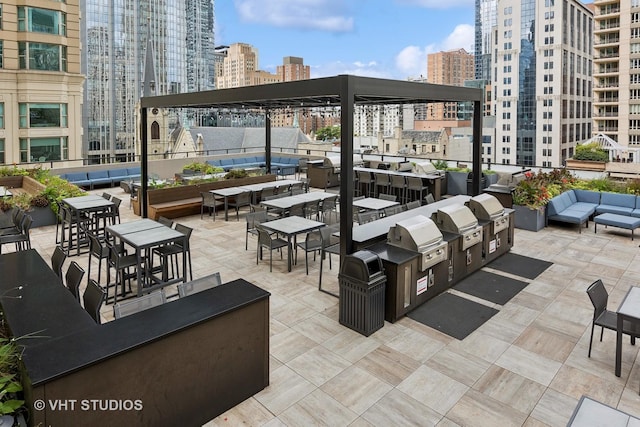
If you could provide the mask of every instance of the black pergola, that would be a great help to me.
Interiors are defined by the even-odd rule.
[[[354,173],[353,168],[353,118],[355,105],[408,104],[419,104],[437,102],[473,102],[473,175],[472,186],[474,195],[480,193],[481,162],[482,104],[483,93],[481,89],[344,75],[331,77],[235,88],[141,98],[141,212],[143,217],[147,217],[148,163],[147,140],[147,108],[218,108],[263,109],[265,113],[265,159],[269,172],[271,160],[271,126],[269,112],[274,109],[290,108],[341,107],[341,144],[340,217],[340,236],[341,258],[353,252],[352,229],[352,206]]]

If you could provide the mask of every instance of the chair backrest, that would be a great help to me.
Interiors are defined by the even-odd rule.
[[[235,196],[235,205],[239,207],[244,206],[249,206],[251,203],[251,191],[244,191],[246,192],[242,192]]]
[[[104,247],[97,236],[93,232],[85,231],[89,239],[90,252],[92,256],[99,258],[105,258],[108,254],[108,252],[104,250]]]
[[[363,212],[358,214],[358,222],[360,225],[375,221],[379,218],[379,215],[377,211],[369,211],[367,212]]]
[[[166,302],[166,297],[163,289],[152,292],[129,301],[119,302],[114,305],[114,315],[115,319],[119,319],[163,304]]]
[[[390,182],[389,174],[383,173],[375,173],[374,175],[375,181],[377,185],[388,185]]]
[[[102,195],[103,198],[107,200],[111,200],[111,196],[112,197],[110,193],[103,192]]]
[[[79,265],[76,261],[72,261],[69,266],[65,275],[66,282],[66,286],[77,301],[80,302],[79,287],[85,272]]]
[[[364,199],[366,197],[364,195],[360,196],[353,197],[352,201],[353,199],[353,201],[360,200]]]
[[[267,230],[263,228],[260,224],[256,224],[255,228],[258,233],[258,244],[261,246],[265,246],[271,248],[272,243],[272,239],[271,236]]]
[[[297,195],[304,194],[304,189],[300,188],[295,188],[291,190],[291,195]]]
[[[166,226],[172,228],[174,224],[174,221],[170,219],[163,216],[160,216],[157,221],[161,224]]]
[[[262,211],[266,212],[268,207],[257,204],[251,204],[250,207],[250,212],[258,212]]]
[[[413,209],[417,208],[421,206],[421,202],[418,200],[414,201],[412,201],[406,204],[407,210]]]
[[[51,260],[52,269],[61,280],[63,280],[63,276],[62,267],[66,259],[67,255],[64,251],[61,246],[56,246],[52,255]]]
[[[33,218],[29,215],[25,215],[25,216],[21,224],[20,230],[23,235],[28,239],[29,239],[31,226],[32,228]]]
[[[407,176],[407,185],[408,189],[412,189],[419,190],[423,188],[422,179],[423,178],[417,177],[413,177],[409,176],[408,178]]]
[[[212,206],[216,204],[216,199],[214,194],[210,192],[206,191],[207,192],[200,192],[202,198],[202,202],[204,206],[210,205]]]
[[[248,230],[254,229],[256,225],[268,220],[268,215],[266,210],[259,210],[261,211],[250,212],[246,215],[247,229]]]
[[[115,205],[113,207],[113,211],[116,212],[118,211],[122,201],[120,198],[114,196],[111,198],[111,202]]]
[[[220,273],[217,272],[203,278],[197,280],[185,283],[182,283],[177,286],[178,293],[180,298],[190,295],[218,286],[222,284]]]
[[[96,323],[100,324],[101,322],[100,310],[106,299],[106,291],[100,287],[98,283],[94,279],[90,279],[83,295],[83,300],[84,308]]]
[[[397,197],[396,195],[386,194],[379,194],[378,197],[379,199],[389,201],[397,201]]]
[[[292,206],[291,207],[288,211],[288,216],[298,216],[302,217],[305,216],[305,205],[307,205],[303,202],[304,203],[299,203]]]
[[[373,182],[373,180],[370,172],[366,171],[356,171],[357,178],[360,183],[369,183]]]
[[[305,215],[305,216],[309,218],[313,216],[318,214],[320,207],[320,201],[318,200],[316,201],[312,201],[305,203],[304,209]]]
[[[427,204],[434,203],[435,201],[435,199],[432,193],[428,193],[425,197],[424,199],[426,203]]]
[[[186,250],[189,250],[189,245],[190,237],[192,233],[193,229],[189,227],[179,223],[176,223],[175,228],[175,230],[185,235],[186,236],[185,247]],[[179,245],[182,243],[178,243]]]
[[[403,188],[406,184],[405,176],[401,175],[391,175],[391,186],[395,188]]]
[[[399,205],[390,207],[384,209],[384,212],[385,216],[391,216],[396,214],[400,212],[402,212],[402,207]]]
[[[131,187],[127,181],[121,181],[120,183],[120,187],[122,188],[125,193],[131,193]]]
[[[267,200],[266,197],[273,196],[275,193],[275,187],[266,187],[261,190],[260,196],[261,200]]]
[[[601,279],[598,279],[589,286],[587,290],[587,293],[591,301],[594,308],[594,319],[601,315],[602,313],[606,311],[608,302],[608,294],[604,285]]]

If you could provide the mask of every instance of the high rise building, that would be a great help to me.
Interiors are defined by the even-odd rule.
[[[304,63],[303,58],[289,56],[283,58],[283,65],[277,66],[277,74],[282,82],[310,79],[310,66],[305,66]]]
[[[232,88],[277,82],[281,80],[278,75],[259,70],[259,57],[257,48],[248,44],[242,43],[236,43],[229,46],[226,50],[222,62],[216,62],[216,83],[217,89]]]
[[[470,80],[474,79],[474,57],[463,49],[455,49],[457,50],[444,51],[428,54],[427,59],[427,80],[429,83],[446,85],[463,86],[466,80]],[[458,103],[432,103],[428,105],[427,119],[432,120],[453,120],[457,118],[458,114]]]
[[[607,1],[597,0],[593,2],[594,12],[594,105],[593,120],[595,133],[602,133],[615,140],[621,145],[635,148],[640,147],[640,0],[622,1]]]
[[[496,125],[495,159],[497,163],[552,167],[562,166],[564,160],[571,157],[577,143],[591,137],[592,81],[592,50],[593,13],[579,0],[560,0],[503,0],[498,2],[493,84]]]
[[[213,39],[213,0],[189,0],[173,2],[166,0],[126,0],[122,2],[110,0],[86,0],[81,32],[83,46],[82,57],[82,71],[87,76],[84,105],[84,126],[85,156],[95,163],[133,160],[136,152],[136,105],[142,94],[142,85],[147,41],[152,41],[155,54],[156,77],[155,88],[158,95],[180,93],[214,88],[213,78],[210,72],[213,65],[214,44]],[[180,119],[173,113],[169,120],[170,126],[177,125],[178,121],[196,120],[185,111]]]
[[[492,62],[494,42],[494,33],[497,22],[496,17],[498,0],[476,0],[475,9],[475,46],[474,44],[475,54],[474,62],[475,68],[475,80],[482,80],[491,81],[492,69]]]
[[[46,2],[46,8],[31,6],[21,1],[9,0],[0,4],[0,164],[72,160],[81,158],[82,125],[80,121],[82,104],[82,87],[84,79],[80,71],[79,0],[68,0],[64,2]],[[36,6],[43,6],[45,2],[38,2]]]

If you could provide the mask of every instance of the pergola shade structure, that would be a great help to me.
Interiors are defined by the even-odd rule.
[[[353,252],[352,232],[353,164],[353,118],[355,105],[416,104],[439,102],[473,102],[473,177],[472,186],[474,194],[480,194],[482,116],[481,109],[483,94],[482,89],[414,82],[343,75],[331,77],[235,88],[141,98],[141,169],[142,175],[141,198],[142,215],[146,217],[147,211],[146,200],[148,167],[147,150],[147,108],[216,108],[265,109],[265,160],[270,171],[271,147],[269,110],[288,108],[341,107],[341,141],[340,222],[341,258]]]

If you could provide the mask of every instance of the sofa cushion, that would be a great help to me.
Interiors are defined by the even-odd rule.
[[[560,199],[559,197],[553,197],[549,202],[547,206],[547,212],[549,216],[550,217],[554,215],[557,215],[565,209],[564,205]]]
[[[107,171],[110,178],[115,178],[119,179],[124,178],[128,176],[128,172],[126,168],[119,168],[121,169],[117,169],[109,170]]]
[[[570,201],[572,204],[577,202],[577,198],[573,190],[569,190],[562,194],[567,194],[568,198],[569,196]]]
[[[576,224],[581,224],[587,221],[590,216],[588,212],[584,212],[576,210],[570,208],[565,210],[558,214],[553,215],[549,215],[549,220],[556,220]]]
[[[206,161],[206,163],[212,166],[216,166],[217,167],[221,166],[220,159],[212,159],[214,160],[210,160]]]
[[[105,180],[110,181],[109,175],[107,170],[101,170],[99,171],[89,171],[87,174],[87,178],[90,180]]]
[[[573,191],[576,196],[578,202],[593,203],[591,204],[598,205],[600,202],[600,192],[596,191],[592,191],[579,189],[574,189]]]
[[[627,208],[631,208],[632,211],[636,206],[636,196],[631,194],[624,194],[603,192],[601,195],[600,204],[603,205],[609,205]]]
[[[225,166],[232,166],[233,164],[233,159],[227,158],[223,158],[225,159],[220,159],[220,165],[224,167]]]
[[[86,182],[88,185],[89,181],[86,172],[71,172],[66,174],[66,180],[73,183],[80,182]]]
[[[139,167],[128,167],[127,170],[127,175],[130,177],[140,177],[141,175],[141,167],[137,166]]]
[[[246,164],[250,162],[249,159],[245,158],[235,158],[231,159],[234,165],[242,165]]]

